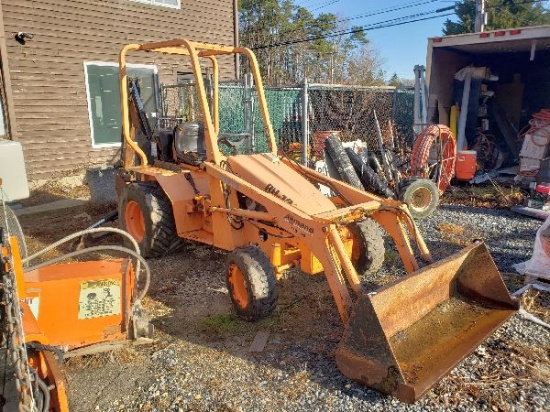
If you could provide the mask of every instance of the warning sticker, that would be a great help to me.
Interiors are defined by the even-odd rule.
[[[24,299],[25,302],[29,307],[36,320],[40,319],[39,318],[40,298],[41,289],[34,288],[26,289],[26,296]]]
[[[95,281],[83,281],[80,285],[79,308],[78,319],[88,319],[106,316],[117,315],[121,313],[121,291],[120,280],[116,279],[104,279]]]

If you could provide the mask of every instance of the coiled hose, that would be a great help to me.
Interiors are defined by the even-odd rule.
[[[80,255],[94,252],[105,251],[117,251],[129,254],[137,260],[136,267],[136,285],[138,282],[142,264],[145,270],[145,283],[140,293],[134,301],[134,305],[144,297],[149,289],[151,276],[149,266],[144,258],[140,255],[139,246],[135,239],[129,233],[117,228],[106,227],[100,228],[86,229],[72,234],[65,237],[28,257],[22,260],[22,263],[25,264],[39,257],[62,244],[79,237],[90,234],[110,232],[119,234],[129,239],[134,247],[135,251],[124,247],[112,245],[99,246],[95,246],[76,251],[54,258],[25,269],[31,271]]]
[[[455,138],[448,126],[437,124],[439,125],[429,125],[423,130],[414,143],[410,163],[410,170],[411,176],[416,176],[426,178],[434,181],[438,187],[440,194],[444,193],[454,175],[457,149]]]
[[[529,136],[533,144],[540,147],[546,146],[550,140],[550,130],[546,130],[550,124],[550,109],[542,109],[538,112],[532,114],[532,119],[528,123],[518,134],[520,138],[524,137]],[[536,141],[534,138],[536,132],[536,137],[543,139],[541,141]]]

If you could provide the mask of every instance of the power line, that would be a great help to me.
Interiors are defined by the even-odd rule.
[[[309,37],[304,39],[293,40],[254,47],[253,50],[257,50],[290,45],[307,42],[357,33],[361,32],[406,24],[421,21],[433,19],[452,15],[455,13],[449,13],[441,15],[425,17],[419,18],[422,16],[426,16],[435,13],[442,13],[442,12],[454,9],[454,6],[447,7],[428,12],[419,13],[412,15],[406,16],[364,26],[350,30],[343,30],[337,31],[320,36]]]
[[[397,6],[391,6],[387,8],[361,14],[341,19],[336,21],[336,23],[344,22],[377,15],[402,10],[408,8],[424,5],[435,2],[439,1],[441,0],[424,0],[422,1],[418,1],[411,3],[405,4],[400,6],[396,5]]]
[[[309,11],[311,12],[316,11],[328,6],[332,5],[341,1],[342,0],[334,0],[321,4],[319,4],[319,6]]]
[[[441,13],[445,11],[454,10],[456,3],[455,1],[455,5],[438,9],[428,12],[424,12],[398,18],[392,19],[350,30],[341,30],[323,35],[294,40],[290,40],[271,44],[256,46],[251,49],[257,50],[290,45],[341,36],[372,30],[400,25],[443,17],[448,17],[455,13],[449,13],[442,15],[420,18],[416,17],[425,16],[435,13]],[[379,10],[372,12],[354,16],[336,21],[337,22],[342,22],[364,17],[370,17],[375,15],[387,13],[428,3],[434,2],[439,0],[428,0],[410,3],[400,6],[392,6],[388,8]],[[548,0],[531,0],[529,1],[517,2],[516,5],[538,3]],[[289,34],[301,30],[296,29],[278,33],[281,35]],[[503,6],[494,5],[486,8],[498,8]],[[260,29],[248,32],[260,31]]]
[[[366,17],[370,17],[378,15],[406,9],[439,1],[441,0],[418,0],[413,2],[401,5],[390,6],[385,8],[376,10],[371,12],[364,13],[346,18],[340,19],[335,21],[335,23],[339,23],[353,20]],[[293,29],[291,30],[283,31],[278,34],[280,35],[284,35],[300,31],[302,29]],[[262,31],[265,28],[257,28],[259,29],[248,30],[246,34],[249,34]]]

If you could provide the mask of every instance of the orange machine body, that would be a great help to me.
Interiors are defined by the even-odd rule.
[[[47,384],[51,398],[49,411],[60,412],[69,412],[65,380],[54,354],[48,350],[33,349],[30,344],[50,345],[50,341],[41,328],[27,302],[23,297],[25,288],[25,275],[23,270],[17,238],[11,235],[8,242],[2,242],[1,254],[3,259],[3,275],[13,270],[15,283],[17,287],[15,296],[19,301],[22,325],[27,352],[28,365],[36,371],[39,378]],[[19,410],[25,410],[23,405],[11,394],[6,398],[7,402],[3,410],[14,410],[19,403]],[[31,388],[23,387],[17,389],[23,392],[31,393]]]
[[[130,315],[130,304],[134,287],[134,279],[132,267],[127,259],[70,263],[49,266],[26,273],[25,278],[24,299],[37,321],[39,328],[48,339],[50,345],[66,345],[71,349],[108,341],[125,339]]]

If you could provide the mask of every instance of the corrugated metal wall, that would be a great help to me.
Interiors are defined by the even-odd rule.
[[[84,71],[84,61],[117,62],[118,53],[123,44],[148,42],[179,38],[232,45],[234,40],[233,0],[181,0],[181,9],[152,6],[129,0],[0,0],[2,5],[9,68],[17,129],[13,137],[23,144],[29,179],[48,178],[52,173],[69,171],[117,161],[119,149],[92,149]],[[162,82],[175,83],[177,71],[186,70],[176,59],[147,56],[131,62],[157,65]],[[220,61],[221,71],[227,79],[234,77],[234,63],[230,58]],[[22,46],[13,37],[20,31],[32,33],[35,37]]]

